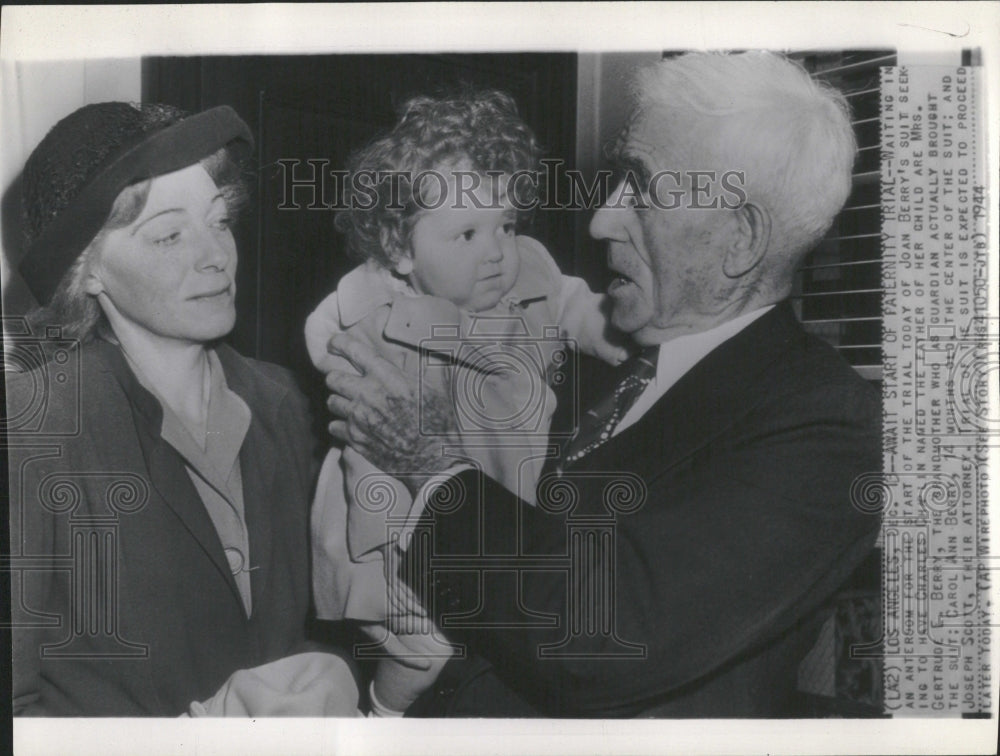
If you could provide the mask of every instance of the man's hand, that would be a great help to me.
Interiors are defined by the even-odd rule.
[[[328,401],[329,410],[341,419],[331,422],[328,429],[333,436],[348,444],[382,470],[399,478],[415,496],[428,476],[443,471],[457,462],[456,457],[447,455],[445,449],[460,449],[454,401],[450,395],[450,382],[443,388],[419,383],[409,378],[388,361],[378,356],[369,345],[346,333],[339,333],[330,340],[329,352],[346,358],[361,375],[334,369],[327,374],[326,382],[332,393]]]
[[[374,691],[379,703],[386,708],[398,712],[405,712],[421,693],[433,684],[454,651],[450,644],[441,638],[429,622],[426,632],[392,636],[393,645],[386,644],[385,649],[395,655],[379,660],[374,677]]]
[[[402,633],[423,632],[425,627],[430,621],[424,608],[417,597],[399,574],[404,553],[393,543],[386,545],[380,549],[383,556],[384,573],[387,589],[387,608],[386,625],[394,633]]]

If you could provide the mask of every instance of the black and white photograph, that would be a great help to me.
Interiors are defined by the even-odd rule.
[[[1000,434],[997,180],[1000,5],[989,3],[709,3],[450,3],[4,7],[0,40],[0,212],[6,508],[0,558],[13,753],[989,753],[995,751],[998,536],[990,528]]]

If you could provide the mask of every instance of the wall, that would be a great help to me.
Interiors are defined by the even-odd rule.
[[[596,170],[608,167],[603,151],[624,124],[629,106],[628,88],[632,73],[638,68],[657,61],[662,57],[661,51],[618,53],[582,53],[578,54],[577,101],[577,167],[588,180]],[[591,239],[587,230],[594,208],[583,208],[577,211],[576,226],[577,251],[575,261],[575,272],[588,280],[592,286],[602,287],[605,273],[604,246]]]
[[[2,211],[0,215],[0,278],[3,290],[3,315],[22,314],[35,303],[15,268],[22,254],[20,223],[20,173],[29,154],[56,122],[85,104],[114,100],[137,101],[141,99],[141,62],[139,58],[121,59],[54,61],[4,61],[0,70],[0,132],[2,136],[0,155],[0,177],[2,181]]]

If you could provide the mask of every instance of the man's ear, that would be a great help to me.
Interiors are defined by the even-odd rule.
[[[767,209],[756,204],[748,202],[734,210],[736,227],[734,236],[727,250],[723,265],[723,271],[727,277],[735,279],[743,276],[755,268],[763,258],[769,246],[771,231],[771,218]]]

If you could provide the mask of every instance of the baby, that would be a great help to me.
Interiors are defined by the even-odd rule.
[[[352,369],[343,359],[327,352],[328,341],[341,330],[361,337],[397,368],[454,395],[463,445],[456,457],[475,465],[530,503],[548,448],[548,431],[556,399],[547,381],[563,365],[566,345],[617,365],[627,354],[612,336],[603,308],[605,296],[593,293],[581,279],[564,276],[542,243],[517,233],[519,216],[536,198],[533,178],[540,152],[530,128],[519,118],[513,99],[500,92],[487,92],[452,98],[414,98],[405,104],[399,124],[351,158],[350,206],[337,216],[338,229],[346,234],[352,253],[363,259],[309,317],[304,331],[311,359],[319,370]],[[380,471],[350,447],[330,449],[321,471],[312,517],[315,604],[320,618],[372,621],[385,615],[386,592],[383,569],[393,523],[405,522],[413,502],[405,486],[391,475],[415,471]],[[400,636],[403,649],[427,648],[427,644]],[[407,702],[386,702],[376,674],[378,698],[398,709]]]

